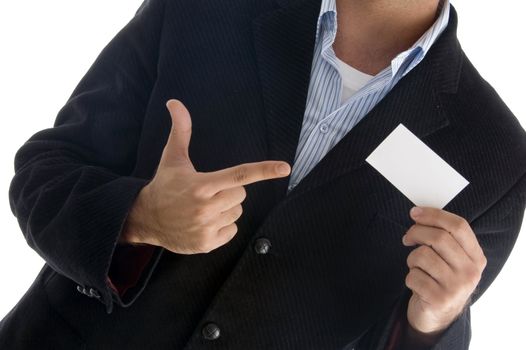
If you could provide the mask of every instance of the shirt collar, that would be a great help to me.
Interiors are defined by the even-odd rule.
[[[403,73],[405,75],[408,71],[419,63],[425,56],[437,38],[447,26],[449,19],[450,7],[449,0],[444,0],[439,16],[430,28],[408,49],[397,55],[391,62],[391,66],[392,76],[395,76],[399,70],[410,57],[415,58]],[[331,46],[337,30],[337,19],[336,0],[322,0],[317,23],[316,36],[317,41],[321,32],[321,24],[326,16],[330,19],[324,22],[327,27],[328,31],[332,37]]]
[[[336,18],[336,0],[322,0],[322,1],[318,18],[317,24],[316,37],[317,40],[319,36],[321,28],[321,23],[323,19],[325,14],[328,13],[333,12],[334,14],[334,18]],[[329,26],[330,29],[335,33],[337,28],[337,24],[335,20],[333,25]]]
[[[433,44],[446,27],[449,21],[449,15],[450,11],[449,0],[444,0],[439,16],[434,23],[412,46],[412,47],[396,56],[391,63],[392,70],[394,76],[409,56],[415,55],[415,59],[411,63],[409,67],[403,73],[403,75],[419,63],[425,56]]]

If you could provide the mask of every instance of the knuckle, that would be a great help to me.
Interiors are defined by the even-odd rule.
[[[441,231],[434,237],[433,242],[433,243],[439,246],[443,246],[447,245],[450,239],[449,233],[445,231]]]
[[[417,224],[413,224],[413,225],[409,227],[405,234],[408,237],[406,238],[414,239],[418,237],[418,226]]]
[[[405,279],[405,283],[408,288],[411,288],[413,284],[413,277],[411,272],[410,272],[406,275]]]
[[[240,200],[241,202],[244,201],[247,195],[247,194],[246,190],[244,186],[240,186]]]
[[[238,218],[242,215],[243,211],[243,209],[241,205],[240,204],[236,206],[235,209],[234,217],[237,219]]]
[[[405,234],[406,234],[407,237],[410,237],[413,233],[413,232],[415,229],[416,225],[414,224],[410,226],[408,230],[407,230]]]
[[[234,223],[221,228],[219,232],[222,237],[222,244],[226,244],[227,243],[236,235],[237,231],[237,225]]]
[[[210,242],[212,237],[216,236],[217,230],[214,226],[210,225],[208,225],[203,228],[202,233],[203,241],[208,242]]]
[[[201,232],[196,232],[194,235],[193,240],[189,242],[187,242],[188,244],[186,245],[193,247],[195,251],[200,252],[203,250],[204,249],[202,249],[207,240],[205,235]]]
[[[208,190],[208,186],[205,184],[199,183],[201,184],[196,184],[191,187],[190,189],[190,193],[192,196],[193,197],[199,199],[206,198],[206,195]]]
[[[458,296],[460,297],[464,297],[472,294],[472,293],[475,289],[477,285],[477,283],[471,284],[473,283],[467,284],[469,283],[460,284],[456,291]]]
[[[236,224],[235,223],[231,225],[229,234],[228,241],[229,241],[237,234],[238,230],[238,228]]]
[[[415,259],[414,255],[414,251],[410,253],[407,257],[406,262],[408,267],[410,267],[414,266],[414,259]]]
[[[243,164],[244,165],[239,165],[238,167],[234,169],[233,174],[233,179],[234,183],[241,183],[245,181],[247,179],[248,175],[248,171],[247,166]]]
[[[416,249],[419,258],[422,259],[427,259],[432,253],[433,255],[433,249],[430,247],[426,245],[423,245]]]
[[[480,266],[481,268],[481,272],[486,268],[488,261],[486,256],[482,253],[480,265],[482,266]]]
[[[213,250],[210,248],[205,248],[201,249],[201,252],[207,254],[205,253],[209,253]]]
[[[206,249],[205,246],[199,246],[201,247],[197,250],[201,253],[209,253],[211,250]]]
[[[229,215],[229,222],[233,222],[237,220],[238,219],[240,215],[239,216],[238,210],[237,208],[233,208],[235,209],[230,210]]]
[[[468,281],[470,285],[477,285],[481,277],[481,273],[480,273],[478,268],[474,267],[470,267],[472,268],[467,269],[466,273],[466,277],[467,283]]]
[[[237,224],[233,223],[234,224],[229,225],[229,229],[231,233],[232,237],[237,233],[238,229],[238,228]]]
[[[202,225],[209,221],[208,220],[209,212],[207,207],[205,206],[200,206],[194,209],[194,220],[197,222],[195,223]]]
[[[200,249],[205,243],[209,241],[211,237],[209,233],[210,229],[208,226],[204,226],[197,230],[193,232],[192,232],[191,236],[187,236],[187,240],[191,241],[196,248]]]
[[[201,252],[205,252],[206,244],[206,240],[202,239],[203,240],[196,240],[193,245],[195,251],[201,253]]]
[[[412,267],[413,266],[417,265],[421,258],[421,252],[420,248],[416,248],[418,249],[415,249],[408,255],[407,260],[408,265]]]
[[[457,232],[467,232],[469,227],[469,225],[465,219],[461,217],[458,217],[455,221],[453,225],[453,229]]]
[[[413,269],[410,269],[409,273],[406,275],[405,282],[406,286],[411,289],[415,288],[417,285],[417,278]]]
[[[478,284],[474,284],[470,286],[467,285],[465,286],[459,290],[459,295],[464,296],[464,297],[467,296],[471,295],[475,289],[477,285]]]
[[[208,240],[201,243],[200,250],[205,253],[209,253],[210,252],[216,248],[216,246],[212,240]]]

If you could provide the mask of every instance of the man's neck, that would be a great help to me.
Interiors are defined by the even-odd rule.
[[[412,46],[436,20],[440,0],[336,0],[338,29],[333,46],[336,56],[353,67],[367,74],[375,75],[388,66],[394,57]]]

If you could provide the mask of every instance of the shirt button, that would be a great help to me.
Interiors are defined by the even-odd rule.
[[[267,254],[270,250],[271,246],[271,242],[266,238],[259,238],[255,241],[254,245],[254,249],[257,254]]]
[[[220,336],[220,330],[217,324],[213,323],[207,323],[202,329],[202,334],[205,339],[210,340],[214,340],[219,338]]]
[[[327,124],[326,123],[322,123],[319,128],[319,130],[323,133],[327,133],[329,128]]]

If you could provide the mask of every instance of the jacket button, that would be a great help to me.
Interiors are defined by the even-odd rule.
[[[254,249],[257,254],[266,254],[270,251],[271,245],[271,241],[266,238],[257,238],[254,244]]]
[[[90,288],[89,291],[89,296],[91,297],[100,298],[100,295],[98,291],[92,288]]]
[[[220,337],[220,330],[217,324],[213,323],[207,323],[202,329],[202,334],[205,339],[210,340],[214,340]]]

